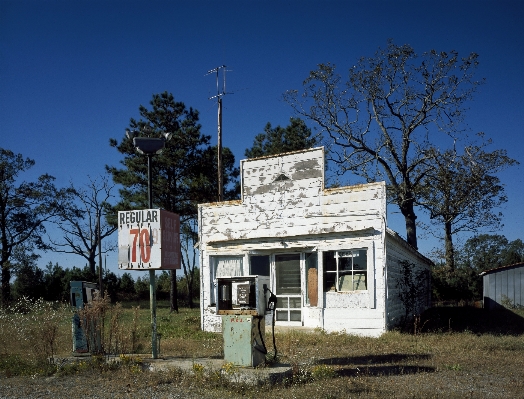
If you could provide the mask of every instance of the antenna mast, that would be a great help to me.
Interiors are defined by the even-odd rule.
[[[223,201],[223,189],[222,156],[222,97],[226,94],[226,67],[227,66],[223,65],[208,71],[208,72],[205,76],[210,75],[208,74],[216,73],[216,77],[217,95],[215,96],[209,97],[209,99],[218,99],[218,134],[217,157],[218,188],[218,200],[219,202]],[[221,70],[223,73],[222,90],[220,90],[219,81],[219,74]]]

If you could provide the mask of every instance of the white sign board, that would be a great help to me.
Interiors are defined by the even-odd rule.
[[[118,211],[118,264],[120,269],[132,270],[165,269],[180,269],[180,220],[179,215],[160,209],[147,209],[143,210]]]

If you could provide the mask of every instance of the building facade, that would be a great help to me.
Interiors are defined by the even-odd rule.
[[[199,240],[201,275],[201,300],[202,328],[206,331],[221,331],[221,318],[216,313],[216,281],[217,277],[255,275],[270,276],[270,290],[277,296],[276,325],[303,326],[370,336],[378,336],[401,321],[406,314],[406,307],[402,300],[402,278],[408,265],[412,275],[425,276],[424,286],[412,311],[418,313],[428,306],[430,298],[429,269],[431,263],[386,226],[386,187],[384,182],[324,189],[324,148],[320,148],[241,161],[241,200],[199,205]]]

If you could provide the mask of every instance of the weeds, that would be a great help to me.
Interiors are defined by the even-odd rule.
[[[57,302],[47,302],[40,299],[32,300],[24,297],[11,306],[0,310],[0,345],[1,353],[5,355],[26,356],[31,362],[37,362],[55,355],[59,344],[61,329],[65,326],[65,321],[72,316],[69,307]]]
[[[147,354],[136,355],[128,352],[140,346],[148,348],[149,334],[149,312],[145,309],[109,305],[104,314],[105,321],[97,325],[103,326],[104,347],[106,351],[121,351],[120,355],[108,359],[108,355],[80,358],[73,362],[70,358],[71,340],[71,313],[69,309],[62,311],[54,344],[54,363],[36,360],[28,342],[22,339],[16,340],[16,330],[24,317],[33,330],[38,330],[37,315],[30,316],[34,308],[25,303],[7,312],[2,310],[0,329],[13,340],[1,335],[0,373],[9,377],[16,375],[30,376],[55,374],[60,376],[92,374],[110,377],[113,384],[120,380],[141,381],[149,386],[156,384],[169,384],[191,391],[211,393],[213,397],[304,397],[335,398],[358,397],[461,397],[462,392],[457,391],[449,395],[430,390],[432,386],[445,387],[447,379],[481,387],[475,391],[476,397],[483,397],[484,389],[495,392],[498,387],[504,387],[508,396],[522,391],[522,371],[524,355],[524,331],[518,321],[524,316],[524,311],[516,310],[511,314],[489,314],[472,310],[469,319],[456,309],[451,313],[436,309],[428,316],[422,316],[416,329],[410,335],[399,331],[389,332],[378,338],[361,337],[340,333],[330,333],[320,330],[308,332],[293,330],[275,333],[279,350],[279,363],[292,364],[292,376],[286,382],[249,387],[243,382],[240,370],[230,362],[217,367],[198,359],[202,357],[219,357],[222,352],[222,338],[220,334],[205,333],[199,330],[198,310],[180,309],[180,314],[171,314],[168,307],[159,306],[157,314],[163,345],[163,355],[196,359],[191,368],[185,371],[177,368],[151,373],[144,373]],[[449,318],[453,319],[454,330],[449,332],[446,326]],[[512,332],[508,335],[502,335],[497,332],[507,330]],[[477,376],[478,384],[470,381]],[[53,305],[53,312],[61,308]]]

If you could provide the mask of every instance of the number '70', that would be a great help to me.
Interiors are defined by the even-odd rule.
[[[133,237],[131,249],[131,262],[137,262],[137,240],[139,249],[141,261],[144,263],[150,262],[151,251],[150,240],[150,234],[147,228],[140,229],[130,229],[129,231],[131,236]]]

